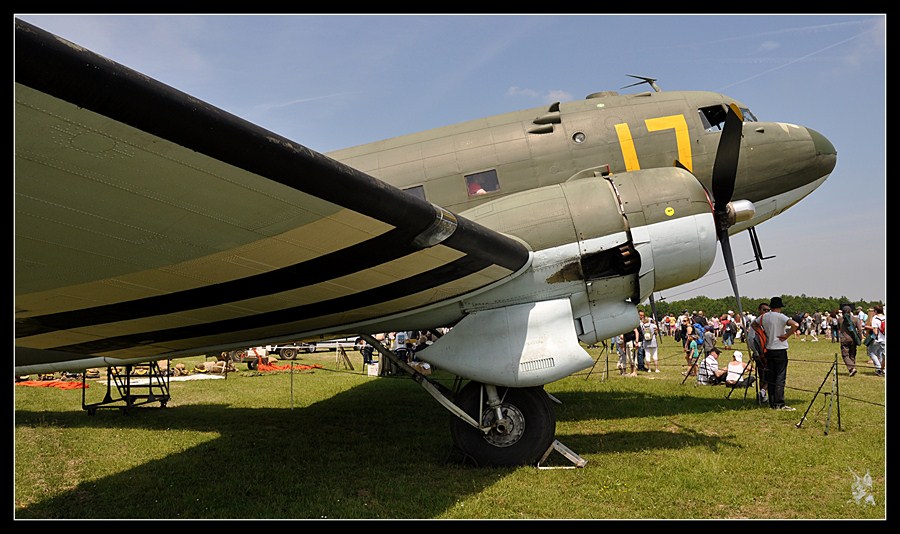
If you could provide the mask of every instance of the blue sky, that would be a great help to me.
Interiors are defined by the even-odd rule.
[[[810,127],[828,137],[838,150],[838,166],[823,186],[787,212],[757,228],[764,254],[776,256],[750,274],[752,253],[746,232],[731,237],[742,295],[762,298],[782,294],[886,300],[885,208],[886,204],[886,14],[832,15],[359,15],[15,15],[20,18],[299,143],[322,152],[504,112],[582,98],[595,91],[637,92],[647,87],[621,89],[634,81],[627,74],[655,77],[663,90],[717,90],[746,103],[760,120],[788,122]],[[676,300],[702,294],[714,298],[732,294],[721,258],[702,280],[656,296]]]

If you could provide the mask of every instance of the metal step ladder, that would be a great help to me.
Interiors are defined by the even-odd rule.
[[[170,398],[168,366],[165,372],[159,366],[156,361],[148,363],[129,365],[122,367],[107,367],[107,389],[105,397],[102,401],[90,404],[86,403],[86,387],[82,388],[82,408],[87,411],[89,415],[94,415],[99,408],[118,408],[126,415],[133,407],[145,404],[159,402],[161,407],[165,407]],[[83,387],[86,381],[86,372],[82,376]],[[117,398],[113,392],[113,384],[118,394]]]

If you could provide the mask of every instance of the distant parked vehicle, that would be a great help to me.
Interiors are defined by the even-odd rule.
[[[255,370],[260,357],[275,355],[280,359],[293,360],[301,353],[314,353],[320,350],[328,350],[333,351],[341,347],[347,350],[359,350],[363,339],[351,337],[331,340],[308,342],[290,343],[253,347],[243,350],[237,350],[222,352],[222,358],[237,363],[246,363],[249,370]]]
[[[305,348],[307,353],[313,353],[319,350],[327,350],[334,351],[341,347],[342,347],[346,350],[358,350],[362,344],[362,338],[347,337],[338,339],[312,342],[307,342],[300,344],[306,347]]]

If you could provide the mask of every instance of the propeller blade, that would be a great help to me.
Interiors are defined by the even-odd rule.
[[[727,204],[731,201],[734,190],[742,132],[743,117],[736,105],[732,103],[729,108],[721,134],[712,173],[712,191],[715,203],[715,211],[721,213],[725,211]]]
[[[719,230],[719,240],[722,250],[723,256],[730,281],[732,286],[736,301],[736,307],[738,315],[743,322],[741,299],[738,287],[735,270],[733,257],[727,228]]]

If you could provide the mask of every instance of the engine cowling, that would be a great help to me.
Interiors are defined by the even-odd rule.
[[[653,292],[690,282],[706,274],[715,259],[717,242],[712,207],[705,189],[687,170],[662,167],[609,176],[590,176],[501,198],[460,214],[483,225],[521,239],[534,250],[530,268],[512,280],[462,302],[466,318],[454,329],[459,335],[449,335],[423,353],[424,360],[487,383],[515,386],[543,384],[559,379],[594,363],[577,341],[595,343],[634,328],[638,323],[637,305]]]

